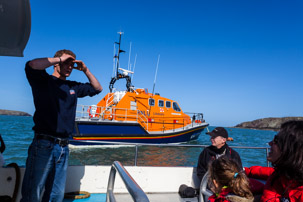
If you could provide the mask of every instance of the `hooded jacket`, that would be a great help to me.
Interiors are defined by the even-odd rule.
[[[263,202],[280,202],[282,198],[289,199],[288,201],[293,202],[302,202],[303,200],[303,184],[299,184],[297,181],[288,179],[284,176],[276,176],[274,168],[270,167],[253,166],[249,168],[245,168],[245,171],[248,177],[252,177],[254,178],[267,180],[265,185],[264,188],[263,194],[260,201]],[[274,183],[272,184],[273,179],[275,179]]]

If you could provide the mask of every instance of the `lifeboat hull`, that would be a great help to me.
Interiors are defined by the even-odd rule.
[[[203,123],[198,125],[188,126],[181,129],[172,130],[168,131],[163,131],[147,132],[139,123],[133,122],[120,122],[98,121],[76,121],[76,125],[74,133],[70,144],[77,145],[99,145],[104,143],[107,144],[110,142],[135,143],[160,144],[178,143],[182,143],[197,139],[201,133],[208,125],[207,123]]]

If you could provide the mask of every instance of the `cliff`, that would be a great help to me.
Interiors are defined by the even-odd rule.
[[[241,128],[257,129],[264,130],[275,130],[275,131],[279,130],[282,123],[292,120],[302,120],[303,122],[303,117],[284,117],[280,118],[266,118],[254,120],[255,121],[244,122],[237,125],[234,127]]]
[[[31,115],[25,112],[10,110],[6,110],[0,109],[0,115],[6,115],[21,116],[31,116]]]

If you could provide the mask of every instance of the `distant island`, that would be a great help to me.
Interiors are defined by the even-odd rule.
[[[292,120],[299,120],[303,121],[303,117],[284,117],[280,118],[265,118],[259,119],[252,121],[244,122],[239,124],[233,127],[240,128],[258,129],[261,130],[273,130],[277,131],[279,130],[282,123]]]
[[[0,109],[0,115],[6,115],[21,116],[31,116],[31,115],[25,112],[19,111],[10,110],[6,110]]]

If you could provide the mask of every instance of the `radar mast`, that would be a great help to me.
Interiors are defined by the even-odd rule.
[[[126,79],[126,83],[127,91],[131,92],[130,91],[132,90],[133,86],[131,83],[131,78],[128,74],[130,73],[133,74],[133,72],[122,68],[120,68],[120,64],[119,61],[120,57],[120,53],[125,53],[125,51],[123,50],[121,50],[121,39],[123,32],[118,32],[119,36],[119,42],[115,42],[116,45],[117,43],[119,47],[118,48],[117,54],[114,55],[114,57],[117,61],[116,66],[116,72],[115,76],[111,78],[110,84],[109,87],[111,93],[114,87],[115,82],[120,79]]]

